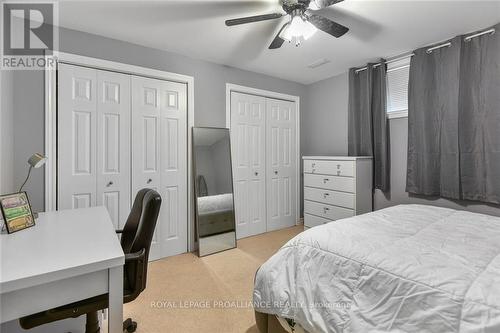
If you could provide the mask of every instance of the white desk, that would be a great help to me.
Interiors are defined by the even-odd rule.
[[[40,213],[34,227],[11,234],[0,234],[0,323],[98,295],[109,293],[109,311],[108,328],[110,333],[122,332],[123,308],[123,275],[124,255],[107,210],[103,207]]]

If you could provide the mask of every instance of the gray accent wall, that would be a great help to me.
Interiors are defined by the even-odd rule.
[[[307,89],[305,85],[231,67],[194,59],[176,54],[73,30],[60,29],[60,51],[176,73],[194,77],[195,126],[226,127],[226,83],[230,83],[299,96],[304,102]],[[2,72],[0,123],[0,133],[2,137],[0,144],[0,174],[0,193],[12,192],[22,183],[28,170],[27,159],[35,152],[44,152],[44,117],[44,71],[28,70],[22,71]],[[39,212],[44,210],[44,167],[33,170],[29,181],[25,187],[34,211]],[[77,320],[69,320],[50,325],[44,325],[32,331],[41,333],[65,330],[66,331],[80,332],[83,327],[82,317]],[[13,332],[23,332],[16,320],[2,325],[0,331]],[[305,104],[301,102],[301,110]]]
[[[28,171],[27,159],[35,152],[44,153],[44,138],[45,134],[44,129],[44,77],[43,72],[28,70],[18,70],[14,72],[13,88],[14,126],[13,140],[14,152],[13,156],[14,180],[15,187],[17,188],[23,183]],[[44,207],[44,167],[36,169],[33,169],[29,180],[23,189],[28,193],[29,200],[35,212],[43,211]]]
[[[301,131],[300,135],[301,147],[301,156],[320,155],[347,155],[347,131],[348,79],[348,75],[346,73],[308,85],[305,103],[305,110],[301,110]],[[303,164],[301,160],[300,195],[300,208],[301,216],[303,216]]]
[[[346,73],[305,86],[301,84],[247,71],[125,42],[73,30],[60,29],[60,47],[61,51],[193,76],[195,84],[195,126],[225,127],[225,95],[226,83],[231,83],[299,96],[301,100],[301,155],[347,155],[347,119],[348,77]],[[2,73],[2,116],[1,128],[2,138],[0,187],[4,193],[13,190],[22,183],[27,171],[27,159],[33,152],[44,152],[44,77],[42,71],[17,71]],[[471,203],[455,202],[443,199],[433,199],[410,196],[404,191],[405,185],[407,129],[406,118],[390,120],[391,146],[391,191],[388,197],[378,192],[375,197],[375,205],[377,209],[401,203],[427,203],[500,215],[500,206]],[[42,211],[44,207],[44,169],[35,169],[26,188],[35,211]]]
[[[14,183],[12,177],[14,163],[13,162],[14,153],[13,142],[14,107],[13,106],[13,71],[4,71],[2,70],[0,74],[1,75],[0,84],[1,90],[0,103],[0,163],[0,193],[10,193],[14,192]]]
[[[306,107],[307,111],[302,114],[302,125],[301,138],[303,155],[347,155],[347,118],[348,80],[347,73],[335,77],[309,85],[307,91],[307,100]],[[390,193],[386,195],[379,191],[375,193],[374,201],[375,209],[379,209],[400,204],[424,204],[440,206],[456,209],[465,209],[476,212],[500,216],[500,206],[467,201],[453,201],[445,199],[411,195],[405,192],[406,178],[406,163],[408,132],[408,118],[395,118],[389,120],[391,167],[391,188]]]
[[[307,88],[306,110],[301,113],[301,149],[303,155],[343,155],[347,154],[347,134],[348,120],[347,116],[348,94],[348,76],[346,72],[344,74],[311,84]]]
[[[230,83],[299,96],[303,102],[307,90],[305,85],[227,66],[199,60],[176,54],[74,30],[60,29],[60,51],[166,71],[187,75],[194,77],[195,126],[225,127],[226,101],[226,83]],[[15,185],[22,183],[27,169],[26,161],[33,152],[44,152],[44,76],[42,71],[16,71],[13,76],[13,92],[14,124],[13,144],[14,148],[13,161],[14,173],[13,177]],[[42,211],[44,207],[44,170],[41,168],[34,171],[26,188],[33,207],[35,211]],[[305,104],[301,101],[301,110]]]

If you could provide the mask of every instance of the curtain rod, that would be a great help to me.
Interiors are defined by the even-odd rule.
[[[494,29],[496,28],[492,28],[487,30],[473,34],[464,38],[465,43],[469,41],[473,38],[481,36],[487,34],[494,34],[496,30]],[[429,54],[433,52],[432,51],[445,47],[449,47],[452,45],[451,42],[447,42],[433,47],[428,48],[425,52]],[[407,58],[414,56],[414,52],[409,54],[401,56],[396,56],[398,57],[385,61],[384,63],[387,64],[401,60]],[[367,69],[369,67],[365,66],[356,70],[355,71],[356,74]],[[375,68],[381,65],[382,63],[378,63],[373,66],[373,68]]]
[[[469,41],[473,38],[486,34],[493,34],[495,33],[495,29],[494,28],[484,31],[468,36],[464,38],[464,41],[468,42]]]
[[[426,52],[428,54],[432,53],[435,50],[440,49],[446,47],[450,47],[452,45],[451,42],[448,42],[441,44],[427,49]]]

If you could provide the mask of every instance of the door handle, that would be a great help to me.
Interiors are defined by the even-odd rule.
[[[107,187],[109,187],[114,184],[113,183],[112,181],[109,181],[106,186]]]
[[[150,177],[147,181],[147,184],[149,184],[153,181],[152,180]]]

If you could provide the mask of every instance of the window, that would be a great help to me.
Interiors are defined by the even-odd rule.
[[[388,63],[387,68],[387,112],[388,118],[408,117],[408,86],[410,62],[410,56],[401,60]]]

